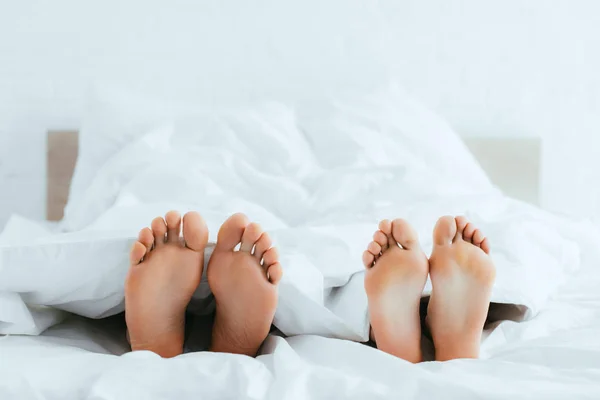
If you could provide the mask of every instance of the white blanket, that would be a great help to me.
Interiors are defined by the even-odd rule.
[[[600,259],[593,249],[600,241],[597,231],[585,224],[566,221],[507,198],[457,160],[455,166],[432,154],[454,151],[441,135],[437,144],[425,135],[403,136],[387,129],[376,129],[384,116],[370,110],[352,110],[353,120],[340,118],[349,110],[341,108],[328,123],[299,130],[290,111],[273,104],[275,119],[268,124],[252,112],[242,117],[203,116],[191,122],[164,125],[130,142],[104,164],[76,202],[70,204],[60,235],[20,218],[11,219],[0,241],[0,333],[36,335],[63,320],[66,311],[92,318],[106,317],[123,311],[123,282],[127,267],[127,252],[139,229],[170,209],[200,211],[207,221],[213,242],[220,224],[233,212],[242,211],[269,231],[280,251],[284,277],[280,285],[279,304],[274,323],[288,339],[271,335],[257,359],[222,354],[190,353],[168,361],[146,352],[124,354],[122,343],[79,320],[69,319],[38,337],[7,336],[0,339],[0,388],[12,399],[17,393],[64,398],[190,398],[201,395],[210,398],[384,398],[396,392],[412,398],[483,396],[487,398],[519,397],[536,393],[535,398],[573,398],[589,393],[600,396],[600,307],[600,298],[592,288],[600,282],[600,275],[594,269]],[[481,354],[485,360],[412,365],[355,342],[367,340],[369,327],[361,255],[381,218],[404,217],[416,226],[426,254],[431,251],[431,231],[436,219],[443,214],[466,214],[489,236],[498,273],[491,300],[520,306],[512,320],[496,324],[487,333]],[[211,310],[205,281],[195,295],[195,311],[201,314]],[[580,276],[557,297],[551,297],[573,275]]]

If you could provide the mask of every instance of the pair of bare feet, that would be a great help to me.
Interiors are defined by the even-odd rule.
[[[489,255],[489,244],[481,232],[463,217],[441,217],[434,230],[434,248],[429,261],[421,250],[415,230],[404,220],[382,221],[362,258],[367,269],[365,280],[373,336],[380,350],[412,362],[422,362],[421,346],[420,301],[427,275],[431,275],[433,289],[428,308],[428,322],[436,349],[436,359],[442,361],[457,358],[477,358],[483,326],[487,315],[495,270]],[[131,264],[125,284],[126,321],[132,350],[150,350],[164,357],[172,357],[183,353],[186,308],[203,275],[204,253],[208,238],[208,230],[201,216],[193,211],[182,217],[172,210],[164,218],[158,217],[152,221],[151,227],[142,230],[131,251]],[[218,234],[217,243],[206,270],[209,285],[216,301],[216,314],[212,332],[211,350],[254,356],[269,332],[277,305],[277,286],[282,276],[282,269],[268,234],[241,214],[235,214],[223,224]]]
[[[202,217],[197,212],[189,212],[182,218],[176,211],[170,211],[164,218],[158,217],[152,221],[151,227],[142,230],[130,253],[130,267],[125,284],[125,312],[129,338],[132,350],[150,350],[163,357],[175,357],[183,352],[186,308],[200,282],[204,267],[204,252],[208,238],[208,230]],[[211,351],[241,354],[255,356],[270,330],[277,304],[277,286],[282,276],[282,269],[278,261],[278,254],[267,233],[263,232],[258,224],[252,223],[242,214],[235,214],[226,221],[219,230],[217,243],[207,266],[207,279],[216,302],[216,314],[212,331]]]
[[[439,219],[433,231],[433,250],[429,261],[421,249],[415,230],[403,219],[383,220],[363,256],[363,261],[367,270],[365,278],[365,287],[368,297],[372,336],[380,350],[414,363],[422,361],[421,338],[420,301],[428,273],[432,282],[432,292],[427,311],[427,321],[435,347],[436,360],[443,361],[459,358],[478,358],[480,341],[489,306],[492,286],[495,278],[495,269],[489,254],[489,242],[478,229],[464,217],[445,216]]]

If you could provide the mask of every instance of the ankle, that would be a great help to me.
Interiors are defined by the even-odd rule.
[[[463,337],[458,339],[445,338],[444,340],[439,340],[433,344],[435,344],[435,361],[447,361],[455,359],[476,359],[479,357],[480,345],[480,337],[468,338]]]
[[[232,343],[225,340],[215,340],[214,335],[209,351],[213,352],[234,354],[245,355],[251,357],[256,357],[260,348],[261,344],[257,345]]]
[[[378,349],[384,352],[412,363],[419,363],[423,361],[423,357],[421,347],[421,331],[402,331],[398,329],[391,330],[385,330],[381,329],[377,337],[373,334],[373,341]],[[392,332],[394,334],[386,334]]]
[[[222,324],[214,324],[210,348],[208,349],[212,352],[216,352],[245,355],[252,357],[256,356],[261,346],[263,341],[253,341],[241,340],[238,335],[231,334],[232,332],[227,329],[222,329]]]
[[[151,338],[147,340],[134,339],[132,338],[130,343],[131,345],[132,351],[142,351],[144,350],[151,351],[164,358],[171,358],[183,354],[183,337],[177,337],[180,336],[175,334],[173,335],[162,335]]]

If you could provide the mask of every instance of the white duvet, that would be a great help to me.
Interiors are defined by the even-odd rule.
[[[91,399],[208,398],[423,398],[600,398],[600,257],[597,252],[600,236],[591,226],[562,219],[502,196],[487,180],[454,134],[444,125],[397,93],[338,103],[316,115],[306,115],[282,105],[269,104],[252,110],[197,114],[164,123],[129,139],[92,169],[80,163],[77,168],[89,175],[77,195],[72,197],[59,233],[17,216],[10,221],[0,239],[0,334],[0,391],[0,398],[87,398]],[[279,292],[279,304],[274,323],[282,334],[269,336],[258,358],[195,351],[167,360],[148,352],[127,353],[119,318],[97,321],[69,315],[65,311],[94,319],[113,316],[123,311],[123,284],[130,246],[140,228],[170,209],[201,211],[208,224],[213,242],[220,224],[232,213],[242,211],[269,231],[280,251],[284,275]],[[368,340],[368,317],[361,256],[381,218],[404,217],[416,226],[425,252],[431,251],[431,231],[438,216],[466,214],[489,235],[498,272],[492,300],[513,307],[493,307],[500,321],[488,326],[482,347],[482,359],[413,365],[357,342]],[[196,294],[190,309],[200,316],[213,310],[209,291],[204,281]],[[191,333],[201,335],[201,316]]]

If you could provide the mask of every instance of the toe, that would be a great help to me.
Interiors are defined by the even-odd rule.
[[[374,242],[370,242],[367,248],[368,251],[375,257],[379,256],[381,252],[382,248],[381,247],[378,243],[373,241]]]
[[[379,226],[379,230],[380,230],[386,235],[389,248],[390,247],[397,246],[397,242],[395,242],[395,241],[392,234],[392,224],[389,220],[385,219],[380,222]]]
[[[236,246],[241,242],[244,231],[249,222],[247,217],[243,214],[237,213],[228,218],[221,227],[218,234],[216,249],[223,250],[233,251]]]
[[[165,215],[165,219],[167,227],[167,241],[175,243],[179,241],[179,238],[181,230],[181,216],[179,212],[175,211],[170,211]]]
[[[418,237],[417,233],[414,229],[406,220],[400,219],[395,219],[392,223],[392,234],[394,238],[395,242],[399,243],[404,249],[412,249],[418,247]]]
[[[484,238],[480,245],[481,249],[487,254],[490,254],[490,249],[491,251],[489,240],[488,238]]]
[[[138,241],[136,241],[133,245],[133,246],[130,252],[130,261],[132,265],[136,265],[140,263],[142,260],[145,254],[147,249],[145,245]]]
[[[267,276],[269,280],[272,284],[277,285],[280,281],[283,275],[283,270],[279,262],[277,262],[268,267],[267,272]]]
[[[441,246],[450,244],[455,236],[457,232],[457,225],[455,219],[451,216],[443,216],[438,220],[436,224],[433,232],[433,236],[434,244]]]
[[[468,242],[472,242],[473,236],[476,229],[475,225],[469,222],[462,233],[463,240],[464,240]]]
[[[469,221],[468,221],[467,217],[463,216],[457,216],[455,219],[457,227],[457,231],[459,232],[463,232],[465,228]]]
[[[247,225],[242,236],[240,250],[246,252],[251,252],[255,244],[263,233],[263,231],[259,224],[253,222]]]
[[[385,252],[388,248],[388,239],[386,235],[381,230],[377,230],[373,236],[373,240],[381,246],[381,252]]]
[[[380,222],[378,227],[380,231],[381,231],[387,236],[391,235],[392,230],[392,226],[391,222],[387,219],[385,219]]]
[[[278,262],[279,256],[278,252],[276,248],[272,247],[264,253],[263,260],[263,265],[267,267],[267,268],[271,265],[277,262]]]
[[[153,232],[154,238],[154,247],[158,247],[164,244],[165,240],[165,236],[167,231],[167,225],[162,217],[157,217],[152,221],[151,226]]]
[[[365,250],[362,257],[364,266],[368,269],[372,267],[375,259],[374,255],[369,251],[367,250]]]
[[[473,236],[472,243],[477,246],[480,246],[485,237],[482,231],[478,229],[477,228],[474,232]]]
[[[260,237],[256,243],[254,254],[254,255],[259,261],[259,262],[263,259],[264,254],[268,249],[272,247],[272,242],[270,237],[265,231]]]
[[[393,235],[390,235],[387,237],[388,241],[388,246],[391,248],[398,247],[398,244],[393,237]]]
[[[146,248],[146,252],[148,252],[152,249],[154,242],[154,238],[152,230],[149,228],[145,228],[140,231],[138,238],[138,241],[143,244]]]
[[[185,214],[183,218],[183,237],[187,247],[195,251],[203,251],[206,246],[208,239],[208,229],[204,220],[199,213],[193,211]]]

